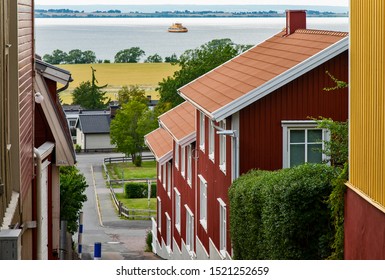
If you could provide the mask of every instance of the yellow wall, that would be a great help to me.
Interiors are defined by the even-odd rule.
[[[351,42],[350,49],[351,64],[350,69],[350,172],[349,184],[362,195],[376,206],[384,211],[385,203],[385,0],[351,0],[350,13],[350,21],[351,27],[350,38]]]

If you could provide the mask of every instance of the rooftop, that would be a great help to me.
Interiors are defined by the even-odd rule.
[[[101,113],[102,114],[80,114],[77,126],[80,126],[81,129],[84,134],[99,134],[110,133],[110,124],[111,118],[109,114],[105,114]]]
[[[173,144],[173,140],[171,136],[167,131],[162,128],[158,128],[145,136],[145,142],[146,144],[150,149],[153,153],[159,163],[162,164],[170,159],[171,159],[172,155]]]

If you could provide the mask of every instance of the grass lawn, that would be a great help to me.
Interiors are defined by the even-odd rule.
[[[128,162],[122,163],[112,163],[106,165],[108,171],[111,179],[119,180],[120,179],[137,179],[156,178],[156,161],[142,161],[142,167],[137,167],[133,164],[131,162],[127,163]]]
[[[123,193],[116,193],[116,195],[117,199],[123,203],[123,205],[129,209],[145,209],[156,210],[157,200],[156,198],[151,198],[150,201],[150,208],[148,208],[148,200],[147,198],[143,198],[129,199],[125,198]]]
[[[116,100],[117,93],[123,85],[138,85],[146,91],[146,95],[151,95],[153,99],[158,99],[157,93],[155,89],[160,81],[168,76],[172,76],[175,71],[179,70],[179,66],[166,63],[104,63],[100,64],[63,64],[58,66],[61,68],[70,71],[74,81],[70,83],[69,88],[61,93],[60,96],[64,104],[72,104],[72,98],[71,93],[81,82],[91,80],[92,71],[91,66],[96,70],[96,76],[99,86],[107,84],[109,85],[105,89],[107,92],[107,96],[114,100]]]

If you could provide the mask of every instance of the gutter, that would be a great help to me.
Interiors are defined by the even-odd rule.
[[[70,76],[66,84],[66,85],[59,89],[58,88],[56,92],[57,94],[59,93],[67,89],[68,89],[69,85],[69,83],[73,81],[72,76],[71,78],[71,74]]]

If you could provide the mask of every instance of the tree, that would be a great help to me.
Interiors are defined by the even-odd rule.
[[[144,146],[144,135],[155,129],[154,125],[156,118],[149,110],[147,104],[136,100],[132,100],[127,103],[123,104],[121,108],[117,112],[114,119],[111,121],[110,130],[111,144],[115,144],[118,151],[126,154],[126,156],[131,156],[133,163],[139,167],[141,164],[141,160],[136,160],[139,159]]]
[[[77,231],[77,224],[79,216],[79,212],[82,208],[83,204],[87,199],[86,195],[84,194],[85,190],[88,186],[85,179],[84,175],[79,173],[79,170],[74,166],[67,166],[65,167],[60,167],[60,219],[67,221],[67,230],[73,234],[73,233]]]
[[[184,101],[177,93],[177,89],[188,83],[227,61],[251,47],[248,45],[239,45],[235,44],[229,39],[215,39],[193,50],[187,50],[181,55],[178,63],[180,67],[180,70],[175,72],[173,76],[165,78],[159,84],[157,90],[160,94],[159,104],[170,103],[172,107],[176,106]]]
[[[179,60],[176,54],[175,53],[173,54],[169,57],[165,57],[165,62],[168,63],[175,63],[179,62]]]
[[[56,65],[64,63],[67,61],[68,54],[61,50],[57,49],[52,52],[52,55],[47,54],[43,56],[43,61],[44,61],[51,64],[56,64]]]
[[[145,59],[145,63],[159,63],[163,62],[163,61],[162,57],[158,54],[156,52],[156,54],[148,56],[146,60]]]
[[[110,100],[105,96],[106,92],[101,90],[107,86],[107,84],[103,86],[97,86],[97,82],[95,75],[96,70],[91,67],[92,71],[92,82],[88,81],[86,82],[82,82],[79,86],[75,88],[72,94],[73,100],[73,104],[81,105],[84,109],[102,109],[106,108]]]
[[[132,48],[122,50],[118,52],[115,56],[115,63],[135,63],[139,62],[140,58],[146,53],[143,50],[138,47],[130,47]]]
[[[120,105],[127,103],[132,100],[134,100],[138,101],[147,105],[148,101],[147,97],[145,95],[145,90],[141,89],[138,85],[129,85],[131,86],[124,85],[118,92],[118,101]]]

